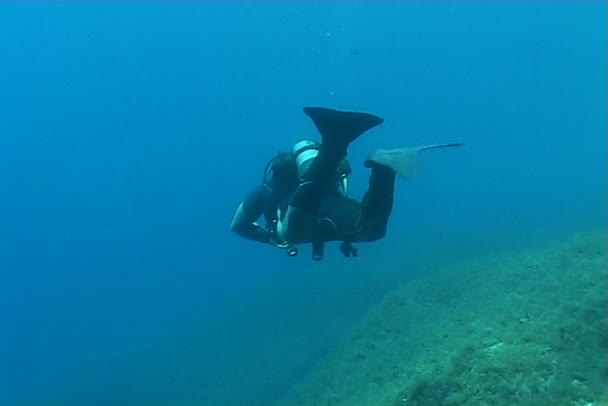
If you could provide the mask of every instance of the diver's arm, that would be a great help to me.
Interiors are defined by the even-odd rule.
[[[239,206],[233,216],[230,228],[234,232],[241,237],[247,239],[264,243],[271,243],[271,234],[269,230],[259,225],[256,221],[263,213],[264,207],[264,201],[270,192],[267,186],[261,185],[253,190]]]

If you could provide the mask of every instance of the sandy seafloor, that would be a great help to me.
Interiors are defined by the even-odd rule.
[[[277,402],[276,406],[364,406],[465,405],[596,406],[608,404],[607,387],[607,248],[606,233],[602,232],[574,234],[568,240],[532,250],[514,253],[489,255],[430,271],[390,293],[367,313],[363,320],[324,358]]]

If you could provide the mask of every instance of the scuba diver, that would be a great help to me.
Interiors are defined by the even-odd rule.
[[[322,138],[321,144],[311,140],[301,140],[287,153],[281,152],[267,164],[263,180],[238,207],[232,219],[231,229],[241,237],[286,249],[290,256],[298,255],[297,245],[311,243],[313,250],[312,259],[319,260],[323,258],[325,242],[341,240],[340,251],[347,257],[357,257],[358,251],[352,244],[356,242],[373,242],[385,237],[393,203],[394,185],[397,174],[405,178],[414,170],[418,152],[431,149],[458,146],[463,144],[440,144],[388,150],[378,150],[369,155],[363,164],[371,170],[368,189],[361,202],[348,197],[348,176],[352,171],[346,158],[348,146],[365,132],[381,124],[383,119],[369,113],[347,112],[321,107],[304,107],[304,112],[311,118]],[[258,224],[257,219],[263,215],[267,221],[265,227]]]
[[[243,238],[287,248],[290,255],[294,255],[298,252],[294,245],[309,239],[324,196],[341,188],[343,192],[347,191],[347,178],[350,173],[350,164],[345,160],[348,144],[369,129],[382,123],[382,119],[371,114],[343,112],[331,109],[315,107],[305,107],[304,112],[312,118],[322,136],[322,144],[309,140],[303,140],[295,144],[291,151],[287,153],[281,152],[267,164],[262,184],[257,186],[238,207],[233,217],[231,229]],[[256,220],[263,215],[266,220],[266,228],[259,225]],[[281,213],[278,209],[281,204],[284,209]]]

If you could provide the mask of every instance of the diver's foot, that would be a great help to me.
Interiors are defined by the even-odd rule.
[[[410,175],[414,170],[416,166],[418,150],[417,148],[398,148],[394,149],[380,149],[371,153],[364,162],[364,166],[371,168],[379,166],[390,169],[397,173],[399,176],[406,177]]]

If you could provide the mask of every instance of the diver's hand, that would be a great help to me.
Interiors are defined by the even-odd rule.
[[[339,248],[343,255],[348,258],[352,256],[353,257],[357,257],[358,255],[358,249],[352,245],[352,243],[345,241],[340,244]]]

